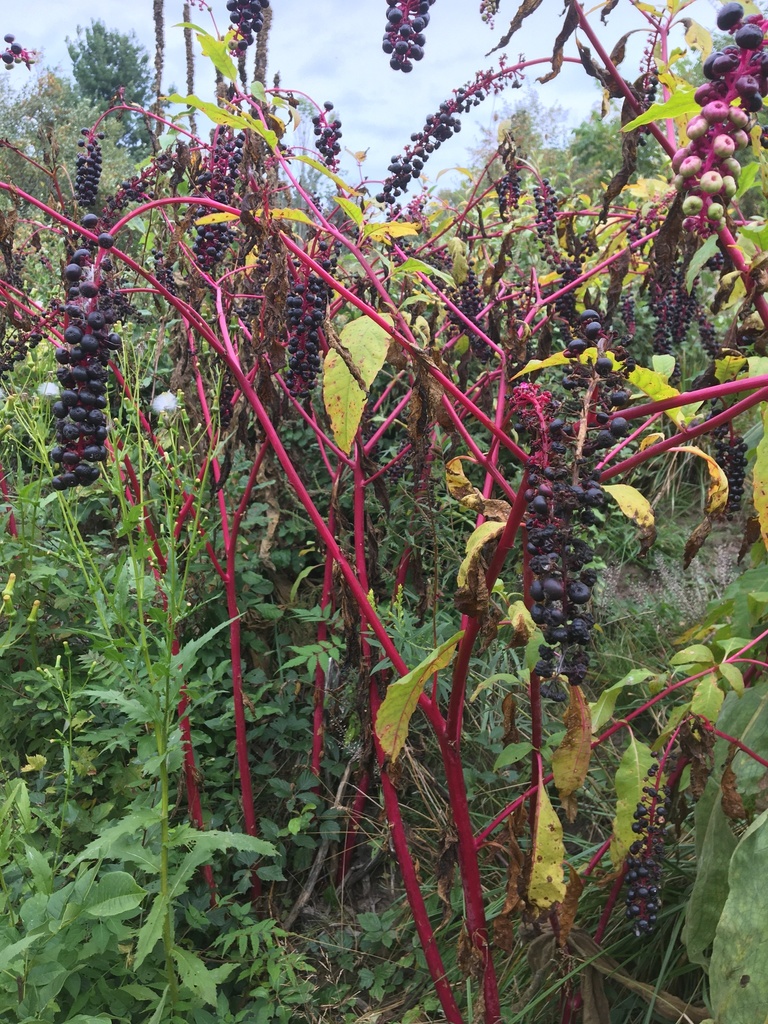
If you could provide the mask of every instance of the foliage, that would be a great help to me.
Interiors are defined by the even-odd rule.
[[[632,5],[649,37],[638,78],[622,78],[623,42],[606,54],[583,7],[573,0],[551,62],[553,78],[578,26],[577,60],[621,106],[622,137],[590,121],[568,152],[545,147],[530,160],[506,122],[472,182],[454,196],[404,195],[471,106],[516,85],[538,59],[501,62],[452,94],[393,162],[380,192],[338,175],[341,124],[329,104],[310,108],[317,153],[296,130],[298,99],[282,87],[241,89],[235,63],[270,21],[236,5],[227,37],[195,27],[203,51],[228,83],[215,101],[174,95],[174,115],[145,112],[160,134],[157,154],[119,175],[107,133],[124,105],[93,115],[73,154],[56,138],[55,111],[86,112],[55,78],[24,94],[45,138],[3,141],[0,303],[2,566],[0,669],[6,700],[0,748],[0,1003],[4,1019],[29,1024],[390,1021],[406,1024],[524,1021],[753,1020],[765,1005],[761,873],[765,850],[768,463],[764,428],[768,381],[763,217],[745,218],[736,193],[763,185],[733,155],[745,149],[764,171],[755,99],[768,89],[763,18],[742,25],[739,4],[721,9],[737,48],[710,58],[705,28],[683,22],[689,45],[703,54],[706,83],[694,92],[668,42],[687,4]],[[395,70],[422,56],[430,4],[414,16]],[[211,118],[210,140],[187,131],[191,111]],[[387,14],[386,52],[405,13],[399,2]],[[541,16],[536,3],[522,6],[507,37],[524,18]],[[640,139],[665,157],[639,162]],[[709,595],[693,601],[680,580]]]

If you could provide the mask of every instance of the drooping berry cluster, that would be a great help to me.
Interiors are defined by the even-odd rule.
[[[658,764],[652,764],[649,769],[646,784],[643,788],[643,799],[638,804],[633,816],[632,831],[640,837],[632,843],[625,864],[625,880],[628,887],[626,898],[626,919],[631,922],[636,936],[648,935],[655,929],[661,904],[661,891],[660,887],[664,852],[664,839],[669,809],[670,787],[660,785]]]
[[[121,336],[113,330],[115,315],[109,304],[101,301],[100,272],[105,250],[112,248],[114,238],[107,232],[102,232],[98,239],[99,253],[94,260],[91,248],[84,247],[75,251],[64,270],[64,278],[68,286],[65,313],[64,345],[56,350],[57,378],[62,389],[53,407],[58,443],[51,453],[52,462],[61,469],[51,482],[55,490],[63,490],[93,483],[99,476],[98,463],[106,461],[107,421],[106,417],[108,366],[109,360],[122,346]],[[94,213],[83,218],[83,226],[90,230],[97,226],[98,219]]]
[[[729,489],[728,500],[725,511],[726,516],[729,520],[740,511],[745,488],[745,481],[747,465],[747,444],[742,436],[733,432],[730,424],[723,424],[712,431],[715,442],[715,458],[727,477]]]
[[[245,135],[241,132],[234,136],[230,129],[218,128],[207,169],[194,179],[194,195],[209,197],[223,204],[231,203],[236,189],[240,165],[242,161]],[[202,270],[211,271],[222,259],[236,236],[229,222],[199,223],[196,229],[196,237],[192,247],[197,262]],[[212,214],[211,208],[201,205],[195,210],[199,220]]]
[[[233,52],[244,53],[250,45],[254,43],[256,37],[263,27],[264,17],[264,10],[269,7],[269,0],[227,0],[226,8],[229,13],[231,24],[235,31],[235,35],[230,44],[230,48]]]
[[[534,187],[532,192],[537,212],[536,232],[542,240],[553,236],[556,223],[557,201],[555,193],[548,178],[543,178],[540,184]]]
[[[491,72],[479,72],[473,81],[457,90],[454,97],[442,103],[437,113],[426,118],[422,131],[411,134],[411,141],[402,154],[393,156],[389,166],[390,176],[384,181],[382,191],[376,197],[379,202],[392,204],[408,188],[412,180],[419,178],[430,155],[455,134],[461,131],[461,121],[456,115],[466,112],[483,101],[490,92],[499,93],[505,83]]]
[[[751,115],[763,110],[763,96],[768,95],[768,54],[765,50],[764,30],[768,22],[760,14],[745,19],[742,4],[728,3],[719,10],[717,21],[720,30],[733,33],[733,43],[711,54],[704,63],[703,72],[708,81],[697,89],[694,97],[703,109],[689,121],[686,130],[690,142],[673,156],[674,184],[679,191],[687,193],[682,209],[686,216],[684,227],[706,233],[724,218],[729,201],[737,191],[740,165],[734,154],[748,146]]]
[[[33,52],[25,50],[15,39],[13,34],[9,33],[4,36],[4,41],[7,45],[5,50],[0,52],[0,58],[6,70],[12,70],[16,64],[25,64],[28,69],[36,62],[37,56]]]
[[[286,387],[291,395],[299,397],[314,389],[321,364],[322,326],[325,319],[330,292],[324,281],[315,274],[309,273],[304,282],[296,282],[286,298],[286,317],[289,329],[288,352],[288,372],[286,376]],[[318,246],[322,266],[328,270],[333,269],[335,259],[326,241],[319,241]]]
[[[499,213],[503,221],[507,219],[510,210],[517,209],[522,192],[519,170],[515,169],[513,171],[505,173],[496,183]]]
[[[452,297],[456,306],[466,318],[482,329],[481,314],[484,304],[478,279],[474,270],[471,266],[467,272],[467,276],[458,289],[453,292]],[[466,334],[471,348],[475,355],[484,363],[488,362],[492,354],[492,350],[485,341],[470,329],[466,325],[453,311],[448,310],[448,321],[457,328],[459,334]]]
[[[324,164],[331,170],[336,171],[338,167],[338,160],[341,149],[341,121],[332,114],[334,107],[332,102],[326,100],[321,111],[312,118],[313,132],[317,140],[317,148],[323,159]]]
[[[419,62],[423,57],[426,38],[423,32],[430,20],[429,10],[436,0],[399,0],[390,6],[388,0],[387,19],[382,48],[385,54],[390,55],[390,67],[394,70],[398,70],[408,73],[412,71],[414,61]]]
[[[84,206],[93,205],[96,199],[102,171],[102,153],[100,143],[104,138],[104,132],[96,134],[88,128],[82,128],[78,146],[86,151],[78,155],[76,163],[75,193],[78,203]]]
[[[663,285],[656,281],[652,281],[649,288],[650,310],[654,318],[653,349],[656,354],[674,354],[679,352],[697,313],[699,305],[693,289],[689,292],[686,286],[684,266],[678,263],[672,270]]]

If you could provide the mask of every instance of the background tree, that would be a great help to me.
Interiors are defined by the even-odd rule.
[[[112,103],[121,89],[125,102],[145,107],[150,105],[153,94],[149,55],[133,32],[127,34],[109,29],[101,20],[94,20],[84,29],[78,25],[75,39],[66,38],[67,46],[73,66],[73,76],[82,95],[102,110]],[[145,149],[149,143],[149,134],[144,122],[129,114],[124,121],[126,129],[120,143],[133,150]]]

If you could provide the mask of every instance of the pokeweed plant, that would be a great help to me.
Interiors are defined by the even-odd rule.
[[[763,221],[743,218],[738,201],[762,170],[760,112],[768,84],[767,18],[736,3],[723,6],[717,24],[734,42],[704,57],[705,85],[695,90],[678,76],[669,37],[683,24],[695,49],[711,50],[707,32],[684,15],[689,2],[633,5],[650,38],[640,75],[629,82],[618,69],[625,47],[607,53],[580,3],[570,0],[544,83],[573,61],[622,102],[622,164],[599,199],[560,195],[501,130],[498,151],[456,208],[425,193],[401,205],[432,153],[461,130],[461,114],[521,80],[546,58],[499,63],[454,92],[392,160],[376,198],[338,175],[342,124],[327,102],[313,115],[317,153],[292,145],[288,125],[298,102],[289,89],[241,88],[232,55],[245,53],[264,24],[265,3],[230,2],[230,34],[196,32],[229,89],[216,103],[173,95],[184,110],[172,119],[148,113],[163,134],[158,154],[114,195],[100,196],[101,140],[121,103],[84,130],[72,194],[58,181],[54,206],[3,181],[3,370],[11,390],[25,365],[56,374],[55,447],[43,454],[19,393],[8,390],[6,451],[18,454],[0,475],[10,540],[19,540],[29,467],[51,464],[50,488],[94,614],[82,663],[96,674],[112,661],[111,684],[67,689],[66,718],[90,697],[114,710],[108,740],[119,750],[119,725],[146,732],[134,749],[153,785],[116,821],[60,858],[35,847],[30,862],[36,894],[24,904],[15,843],[37,834],[19,763],[6,784],[4,857],[18,890],[4,883],[9,942],[0,961],[16,975],[19,1019],[77,1020],[89,1003],[72,977],[108,970],[122,996],[97,1012],[129,1020],[134,1000],[158,1001],[146,1019],[209,1019],[222,998],[245,999],[253,974],[229,961],[276,917],[294,924],[323,877],[343,887],[360,845],[367,809],[380,795],[399,874],[442,1020],[518,1020],[549,999],[562,1020],[609,1020],[603,975],[612,975],[669,1019],[739,1021],[766,1004],[768,979],[744,927],[763,907],[749,880],[766,847],[760,792],[766,769],[764,544],[768,533],[768,462],[759,417],[768,397]],[[652,503],[629,480],[633,471],[670,453],[695,456],[708,476],[704,518],[685,546],[686,563],[696,557],[718,520],[738,515],[753,475],[745,544],[755,563],[688,638],[665,675],[637,670],[619,681],[592,678],[600,527],[617,512],[635,522],[645,553],[657,531]],[[284,831],[265,815],[254,781],[270,771],[250,741],[258,711],[248,692],[246,562],[254,559],[253,507],[267,479],[276,480],[259,545],[265,566],[288,505],[303,515],[320,596],[314,640],[294,643],[280,670],[303,669],[309,782],[298,780]],[[618,908],[632,941],[682,925],[665,920],[665,862],[678,839],[667,831],[670,820],[696,837],[696,878],[682,933],[690,961],[708,971],[708,1006],[691,985],[679,993],[633,980],[604,950]],[[233,725],[231,818],[221,822],[205,793],[196,745],[203,733],[204,685],[187,679],[221,628],[228,632],[226,667]],[[518,792],[482,820],[471,791],[477,772],[466,760],[468,703],[493,694],[504,745],[495,770],[514,769]],[[434,879],[416,853],[404,785],[419,710],[444,793]],[[179,935],[184,896],[199,868],[212,916],[236,899],[249,903],[263,925],[214,944],[224,961],[213,967]],[[571,858],[565,831],[579,821],[579,796],[613,762],[614,816],[587,858]],[[396,71],[422,60],[431,3],[390,5],[384,47]],[[331,808],[321,809],[333,705],[355,707],[355,741]],[[101,566],[88,543],[89,521],[79,513],[89,486],[110,494],[117,554]],[[552,980],[520,1008],[499,971],[520,919],[533,976]],[[315,819],[321,839],[294,902],[271,840],[304,837]],[[199,626],[196,571],[207,558],[226,617],[205,631]],[[669,156],[672,181],[630,183],[646,135]],[[216,854],[233,848],[246,856],[243,891],[223,891]],[[683,379],[681,347],[694,321],[707,359],[700,379]],[[14,624],[13,581],[2,596],[11,658],[32,633]],[[306,165],[336,190],[327,203],[301,185]],[[190,824],[172,825],[172,793],[178,777]],[[209,141],[183,127],[194,111],[214,122]],[[276,622],[285,612],[279,600],[255,603],[258,620]],[[148,391],[165,371],[171,396],[152,411]],[[173,432],[163,415],[181,401],[186,432]],[[637,328],[636,307],[645,304],[655,327],[648,338]],[[542,5],[525,2],[501,45]],[[598,894],[600,907],[590,935],[581,908]],[[269,954],[264,968],[282,984],[287,963]],[[577,29],[590,46],[567,58],[564,48]],[[450,947],[437,917],[461,917]],[[631,687],[643,694],[632,709],[613,714]],[[135,368],[154,345],[149,385]],[[756,162],[744,168],[736,157],[752,140]],[[40,596],[27,624],[50,614]],[[113,938],[126,963],[103,956]],[[156,947],[163,950],[162,969],[149,970]],[[396,505],[403,529],[385,528]],[[40,967],[56,960],[55,983]]]

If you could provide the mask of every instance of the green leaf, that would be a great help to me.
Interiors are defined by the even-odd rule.
[[[755,186],[757,177],[760,173],[760,164],[757,160],[743,166],[739,180],[738,188],[734,196],[734,200],[738,201],[745,193]]]
[[[389,685],[385,698],[376,716],[375,731],[385,755],[394,761],[402,750],[408,734],[410,721],[427,680],[436,672],[451,663],[456,647],[465,633],[460,631],[429,654],[419,665],[404,676]]]
[[[768,759],[768,689],[765,683],[755,683],[740,697],[734,692],[727,693],[717,724],[720,730],[739,739],[748,747],[764,759]],[[736,786],[748,810],[754,808],[755,804],[764,795],[766,768],[743,751],[739,751],[733,759],[732,767],[736,777]],[[722,769],[727,750],[727,742],[718,740],[716,747],[716,771]]]
[[[443,281],[449,285],[453,286],[453,279],[451,275],[430,265],[419,259],[411,257],[392,271],[392,278],[409,273],[422,273],[428,276],[434,276]]]
[[[727,681],[734,692],[740,696],[744,693],[745,687],[742,671],[735,664],[724,662],[718,665],[718,670],[723,677]]]
[[[610,851],[614,867],[618,869],[622,864],[635,837],[632,828],[635,810],[643,795],[643,789],[653,758],[649,747],[635,739],[634,735],[630,735],[630,742],[622,757],[615,776],[615,788],[617,796],[616,814],[613,823],[613,832]]]
[[[629,132],[640,126],[646,125],[658,120],[681,117],[700,110],[700,106],[694,98],[694,89],[690,87],[680,87],[667,101],[653,104],[643,113],[622,127],[621,132]]]
[[[765,883],[768,872],[768,811],[764,811],[747,830],[732,855],[728,875],[729,892],[715,933],[709,975],[711,1004],[715,1019],[726,1024],[764,1024],[768,1019],[768,936],[764,925],[768,917],[768,888]]]
[[[691,712],[705,719],[711,723],[716,721],[723,703],[725,693],[717,686],[717,676],[713,673],[709,673],[699,681],[695,689],[691,702]]]
[[[673,656],[670,660],[670,665],[676,666],[680,665],[701,664],[707,665],[714,663],[714,657],[712,651],[707,647],[701,644],[694,644],[684,649]]]
[[[338,205],[359,228],[363,223],[363,213],[359,206],[351,200],[337,196],[333,196],[334,200]]]
[[[492,769],[496,771],[515,763],[519,762],[529,754],[533,748],[530,742],[524,741],[508,744],[498,756]]]
[[[126,916],[135,912],[140,906],[146,893],[127,872],[117,871],[108,873],[101,878],[89,893],[88,901],[83,909],[87,915],[101,919]]]
[[[728,873],[730,860],[737,843],[722,807],[720,785],[711,777],[696,805],[694,815],[696,838],[696,879],[688,900],[682,936],[690,962],[706,966],[710,960],[707,951],[713,941],[722,910],[728,894]]]
[[[757,446],[753,474],[753,502],[757,515],[764,544],[768,549],[768,428],[768,405],[763,407],[762,415],[764,432],[763,436]]]
[[[203,54],[211,60],[217,70],[227,79],[235,81],[237,77],[237,69],[230,55],[228,39],[231,38],[231,32],[226,39],[219,40],[205,31],[199,31],[197,36]]]
[[[546,910],[554,904],[563,900],[566,890],[563,865],[565,854],[562,823],[553,808],[545,788],[541,786],[538,791],[531,852],[531,873],[527,896],[528,902],[541,910]]]
[[[217,999],[217,985],[223,982],[237,967],[236,963],[224,964],[214,969],[208,969],[201,959],[193,953],[175,946],[171,953],[177,968],[182,984],[206,1003],[215,1007]]]
[[[169,906],[169,898],[159,893],[154,899],[150,912],[139,930],[133,966],[134,971],[137,971],[144,961],[153,951],[155,947],[162,937],[164,923]]]
[[[718,235],[713,233],[696,251],[689,264],[685,281],[687,291],[690,295],[694,283],[704,266],[718,251]]]
[[[637,669],[631,671],[622,679],[601,692],[599,699],[590,705],[592,732],[597,733],[612,717],[618,697],[623,689],[634,686],[653,678],[653,673],[647,670]]]
[[[182,894],[189,880],[200,866],[209,862],[215,853],[222,852],[233,849],[259,857],[277,857],[277,850],[273,844],[259,837],[255,837],[242,833],[229,832],[221,830],[198,830],[186,825],[179,835],[175,835],[172,841],[173,846],[187,845],[192,847],[173,876],[170,895],[174,898]]]
[[[52,869],[47,859],[42,852],[25,843],[26,862],[32,874],[36,891],[42,893],[51,894],[53,890],[53,874]]]
[[[330,171],[319,161],[312,157],[305,154],[293,154],[290,159],[302,162],[312,167],[319,172],[333,181],[336,185],[344,190],[348,195],[357,196],[361,194],[358,190],[349,185],[338,175]]]
[[[229,112],[215,104],[201,100],[194,95],[182,96],[176,93],[167,97],[170,102],[182,104],[199,110],[215,123],[239,129],[251,129],[261,136],[273,150],[277,144],[277,137],[274,131],[268,129],[257,119],[248,114],[240,112],[236,113]]]
[[[366,393],[349,368],[343,354],[334,347],[325,358],[323,370],[323,394],[325,406],[336,442],[347,455],[350,451],[359,426],[366,400]],[[339,340],[365,388],[369,389],[384,363],[391,338],[386,330],[366,317],[361,317],[344,326]]]

